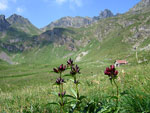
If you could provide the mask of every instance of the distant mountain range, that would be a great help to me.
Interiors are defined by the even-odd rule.
[[[99,15],[92,18],[88,17],[64,17],[56,21],[51,23],[45,27],[41,29],[36,28],[29,20],[19,15],[15,14],[12,15],[6,19],[4,15],[0,15],[0,52],[7,52],[10,54],[16,55],[16,53],[21,55],[28,54],[28,56],[41,57],[44,53],[43,59],[47,56],[52,57],[52,55],[60,56],[62,57],[67,52],[63,52],[65,51],[76,52],[81,51],[81,48],[87,49],[93,51],[97,50],[97,48],[101,48],[98,53],[102,52],[108,54],[106,48],[110,50],[113,42],[115,46],[115,52],[119,52],[121,48],[127,51],[132,51],[134,47],[138,47],[142,50],[150,50],[149,44],[150,40],[149,41],[150,33],[150,4],[150,0],[142,0],[127,12],[123,14],[114,15],[111,11],[107,9],[101,12]],[[43,52],[38,54],[39,50]],[[96,56],[92,56],[93,52],[89,58]],[[36,54],[32,54],[34,50]],[[95,45],[96,46],[92,46],[92,44]],[[31,57],[26,57],[29,59]],[[109,46],[105,46],[108,44]],[[61,48],[61,50],[58,49]]]
[[[101,19],[107,18],[109,17],[113,17],[114,15],[110,10],[106,9],[100,13],[99,16],[96,16],[92,18],[88,17],[81,17],[77,16],[75,17],[71,17],[67,16],[69,17],[64,17],[60,19],[50,23],[50,24],[43,28],[42,29],[43,31],[50,30],[56,27],[64,27],[62,28],[71,27],[77,28],[81,27],[91,24]]]

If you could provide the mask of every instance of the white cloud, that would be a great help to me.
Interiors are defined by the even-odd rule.
[[[70,2],[74,3],[79,7],[83,6],[82,5],[82,0],[70,0]]]
[[[61,4],[65,3],[67,0],[56,0],[56,3]]]
[[[4,10],[8,9],[8,1],[6,0],[0,0],[0,10],[4,11]]]
[[[18,7],[17,9],[16,7],[16,12],[19,13],[23,13],[24,10],[22,8]]]

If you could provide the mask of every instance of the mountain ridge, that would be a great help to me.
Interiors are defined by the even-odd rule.
[[[101,19],[105,19],[106,18],[115,16],[109,9],[105,9],[105,10],[100,12],[99,16],[95,16],[91,18],[92,17],[82,17],[78,16],[72,17],[69,16],[63,17],[57,20],[52,22],[43,28],[41,28],[43,31],[50,30],[56,27],[64,27],[62,28],[71,27],[78,28],[86,26],[91,24]]]
[[[150,0],[141,0],[141,1],[134,6],[134,7],[129,10],[129,12],[138,12],[150,9]]]

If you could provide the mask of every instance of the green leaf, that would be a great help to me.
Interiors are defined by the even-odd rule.
[[[75,90],[71,88],[71,90],[75,97],[77,98],[77,95]]]
[[[66,75],[62,75],[65,76],[73,76],[70,74],[64,74]]]
[[[71,95],[66,95],[63,97],[69,97],[73,99],[75,99],[77,98]]]
[[[66,103],[67,104],[72,104],[70,103],[75,104],[76,104],[76,100],[73,100]]]
[[[46,106],[51,105],[59,105],[59,103],[53,102],[46,104]]]

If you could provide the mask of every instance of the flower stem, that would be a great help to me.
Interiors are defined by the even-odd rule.
[[[63,100],[62,94],[63,92],[63,84],[62,82],[59,86],[59,88],[60,96],[61,104],[60,109],[61,107],[60,112],[63,113],[64,111],[64,107],[63,103],[64,105]],[[62,78],[62,73],[60,73],[60,78]]]
[[[63,103],[64,105],[63,100],[62,94],[63,92],[63,85],[62,83],[62,88],[61,99],[62,109],[62,113],[64,109],[64,106]]]
[[[114,79],[113,80],[115,85],[117,89],[117,96],[116,107],[118,107],[118,103],[119,95],[119,91],[118,86]]]
[[[62,74],[60,71],[60,79]]]
[[[79,93],[78,88],[78,84],[76,84],[76,86],[77,98],[79,101]]]

